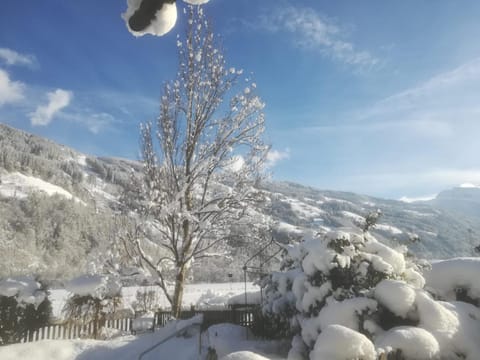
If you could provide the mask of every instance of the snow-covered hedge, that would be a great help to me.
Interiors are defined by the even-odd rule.
[[[47,325],[51,314],[51,305],[47,297],[47,292],[44,286],[31,277],[19,277],[0,280],[0,345],[2,344],[18,342],[29,330],[31,334],[35,330]]]
[[[266,284],[264,310],[266,314],[283,319],[295,333],[288,359],[333,360],[348,360],[353,359],[374,360],[383,354],[383,358],[416,360],[431,359],[478,359],[480,355],[480,310],[475,306],[462,302],[448,303],[434,300],[424,289],[425,281],[417,264],[406,258],[406,247],[392,248],[378,242],[369,232],[350,230],[331,232],[320,238],[314,237],[294,246],[286,248],[283,271],[272,273]]]

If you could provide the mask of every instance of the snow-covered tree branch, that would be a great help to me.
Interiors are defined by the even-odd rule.
[[[144,176],[138,187],[142,194],[141,214],[149,225],[151,234],[148,246],[155,245],[163,250],[156,261],[143,247],[145,243],[136,238],[136,254],[142,258],[142,263],[155,272],[167,293],[164,275],[165,271],[173,271],[175,285],[173,294],[166,294],[171,301],[174,314],[178,314],[181,307],[183,288],[189,267],[196,257],[204,256],[206,252],[222,243],[229,237],[231,226],[245,217],[245,208],[259,196],[254,186],[261,178],[263,165],[268,149],[262,138],[264,127],[263,101],[255,94],[256,85],[243,77],[243,71],[227,67],[222,52],[201,7],[189,7],[187,31],[185,39],[178,38],[179,69],[175,80],[165,84],[160,103],[160,114],[155,124],[143,124],[141,132],[141,141],[144,166]]]

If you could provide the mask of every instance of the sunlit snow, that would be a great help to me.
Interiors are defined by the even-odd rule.
[[[52,184],[36,177],[24,175],[18,172],[8,173],[0,176],[0,195],[7,197],[25,198],[32,192],[37,191],[41,191],[50,196],[55,194],[60,195],[68,199],[74,199],[79,202],[83,203],[79,198],[74,197],[71,193],[60,187]]]

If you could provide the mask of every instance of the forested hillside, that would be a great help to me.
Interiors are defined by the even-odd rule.
[[[124,196],[133,176],[140,176],[142,167],[140,162],[122,159],[102,158],[86,155],[50,141],[0,124],[0,276],[23,273],[37,273],[48,279],[67,278],[86,271],[93,266],[100,266],[112,253],[111,244],[132,225],[119,217],[121,210],[129,209],[128,196]],[[474,217],[440,208],[428,203],[409,203],[380,199],[358,194],[318,190],[297,184],[281,182],[267,182],[261,186],[266,195],[265,200],[252,210],[252,218],[263,219],[272,229],[272,236],[278,241],[286,243],[300,239],[305,232],[325,232],[334,228],[363,224],[366,215],[379,209],[382,214],[372,233],[394,246],[408,243],[411,252],[420,257],[439,258],[473,254],[480,228]],[[224,269],[228,267],[236,279],[242,279],[242,265],[262,244],[238,235],[246,230],[238,226],[233,232],[227,246],[220,249],[222,255],[194,263],[193,281],[229,281]]]

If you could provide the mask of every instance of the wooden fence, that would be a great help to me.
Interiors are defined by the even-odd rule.
[[[202,329],[205,329],[212,325],[223,323],[230,323],[247,327],[253,327],[258,320],[255,312],[253,308],[243,308],[241,309],[209,310],[193,310],[183,311],[180,315],[180,319],[188,319],[194,316],[201,314],[203,315],[203,320]],[[171,313],[167,311],[160,311],[156,313],[155,320],[156,327],[157,326],[163,327],[171,317]]]
[[[94,333],[94,321],[86,324],[65,323],[63,324],[53,324],[34,331],[27,331],[20,341],[21,343],[43,340],[73,339],[82,338],[92,338]],[[120,318],[122,319],[107,320],[104,327],[120,330],[126,332],[130,332],[131,330],[132,318]]]
[[[202,329],[205,329],[212,325],[222,323],[231,323],[252,328],[258,320],[256,313],[253,308],[243,308],[241,309],[209,310],[193,310],[183,311],[180,316],[180,319],[187,319],[199,314],[203,314],[203,320]],[[34,331],[25,333],[20,340],[21,343],[43,340],[74,339],[81,338],[92,338],[94,333],[94,322],[84,324],[67,323],[51,325]],[[107,320],[105,324],[106,328],[116,329],[125,332],[131,332],[133,319],[129,317],[124,318]],[[167,311],[160,311],[155,314],[154,323],[154,327],[163,327],[171,318],[171,313]]]

